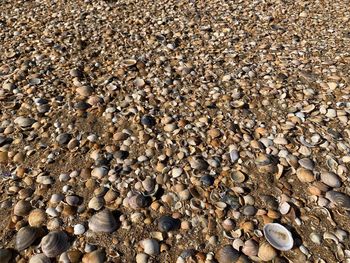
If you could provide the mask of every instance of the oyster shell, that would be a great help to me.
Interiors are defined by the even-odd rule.
[[[53,231],[48,234],[42,239],[41,243],[41,247],[43,252],[46,256],[50,258],[55,257],[61,254],[69,248],[69,246],[68,237],[66,233],[62,231]]]
[[[89,228],[94,232],[101,232],[110,233],[116,230],[117,228],[117,222],[115,218],[111,212],[107,209],[104,210],[92,216],[89,221]]]
[[[282,251],[286,251],[290,250],[293,246],[294,242],[292,235],[289,230],[288,230],[283,226],[277,223],[269,223],[265,225],[263,229],[264,235],[267,241],[275,248]]]

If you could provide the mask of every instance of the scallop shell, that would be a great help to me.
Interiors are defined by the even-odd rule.
[[[43,252],[46,256],[50,258],[55,257],[61,254],[69,248],[69,246],[68,237],[66,233],[62,231],[53,231],[48,234],[42,239],[41,243],[41,247]]]
[[[2,263],[6,263],[10,262],[12,256],[12,252],[10,250],[6,249],[0,249],[0,262]]]
[[[265,225],[263,229],[264,235],[266,239],[271,245],[277,249],[282,251],[286,251],[290,250],[293,246],[294,242],[292,235],[289,230],[288,230],[283,226],[277,223],[270,223]]]
[[[16,236],[16,247],[18,251],[21,251],[29,247],[33,244],[37,237],[38,232],[37,229],[29,226],[27,226],[22,228],[18,231],[18,232]]]
[[[338,206],[343,208],[347,210],[350,210],[350,197],[347,195],[343,193],[335,191],[328,191],[325,196],[328,199],[333,203],[334,203]]]
[[[29,263],[51,263],[51,260],[46,256],[44,255],[46,254],[37,254],[30,258]]]
[[[99,232],[110,233],[116,230],[117,228],[117,222],[115,218],[111,212],[107,209],[104,210],[92,216],[89,221],[89,228],[94,232]]]

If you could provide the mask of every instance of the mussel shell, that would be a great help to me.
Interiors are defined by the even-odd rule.
[[[16,247],[18,251],[21,251],[27,248],[32,245],[38,236],[38,232],[36,228],[28,226],[25,226],[19,230],[16,236]]]
[[[44,254],[43,253],[35,255],[30,258],[29,263],[51,263],[51,260]]]
[[[293,246],[294,245],[294,241],[292,235],[289,230],[288,230],[283,226],[277,223],[270,223],[265,225],[263,229],[264,235],[267,241],[275,248],[282,251],[286,251],[290,250]]]
[[[115,218],[111,212],[107,209],[104,210],[92,216],[89,221],[89,228],[94,232],[99,232],[110,233],[116,230],[117,228],[117,222]]]
[[[350,197],[347,195],[343,193],[335,191],[328,191],[325,196],[328,199],[333,203],[335,203],[337,206],[342,207],[347,210],[350,210]]]
[[[42,239],[41,243],[41,247],[43,252],[46,256],[50,258],[55,257],[61,254],[69,248],[69,246],[68,237],[66,233],[62,231],[53,231],[48,234]]]

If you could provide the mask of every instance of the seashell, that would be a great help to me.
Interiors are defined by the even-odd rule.
[[[320,245],[322,241],[322,237],[318,234],[314,232],[312,232],[309,236],[311,241],[316,244],[319,245]]]
[[[101,207],[102,209],[105,203],[103,198],[99,197],[94,197],[89,201],[88,206],[89,208],[94,210],[97,211],[101,209]]]
[[[338,228],[335,232],[336,237],[338,238],[340,242],[344,242],[346,238],[347,239],[348,238],[348,234],[345,230],[339,229]]]
[[[196,156],[198,157],[190,157],[189,160],[190,165],[192,169],[199,170],[203,171],[208,169],[209,165],[202,157]]]
[[[298,178],[301,182],[308,183],[312,182],[316,179],[315,178],[312,171],[310,170],[308,170],[304,168],[299,168],[298,170],[297,168],[296,174]]]
[[[117,222],[115,218],[111,212],[107,209],[102,210],[104,211],[99,212],[91,217],[88,224],[89,228],[94,232],[101,232],[110,233],[116,230],[117,228]]]
[[[92,252],[85,254],[82,259],[82,263],[101,263],[105,262],[106,258],[106,254],[104,250],[99,249]]]
[[[325,197],[328,199],[333,203],[340,207],[341,207],[347,210],[350,210],[350,197],[347,195],[343,193],[335,191],[327,191]]]
[[[235,263],[240,256],[240,253],[230,245],[226,245],[222,247],[216,252],[216,253],[215,257],[218,262],[219,263]]]
[[[142,125],[147,126],[145,127],[150,127],[150,128],[156,125],[156,119],[152,116],[148,115],[144,115],[143,117],[142,115],[141,121],[140,119]]]
[[[81,200],[79,196],[73,195],[68,195],[70,196],[66,196],[65,200],[68,205],[73,206],[77,206],[81,204]]]
[[[244,244],[243,249],[242,247],[242,252],[246,255],[250,257],[258,255],[259,247],[257,242],[252,239],[248,239]]]
[[[232,163],[236,162],[239,158],[239,154],[237,150],[231,150],[230,153],[230,159]]]
[[[101,179],[108,174],[108,169],[105,167],[98,167],[94,168],[91,172],[91,174],[94,178],[95,177],[99,179]]]
[[[264,235],[267,241],[275,248],[282,251],[286,251],[290,250],[293,246],[294,242],[292,235],[289,230],[288,230],[283,226],[277,223],[270,223],[265,225],[263,229]]]
[[[148,197],[141,194],[137,194],[129,198],[129,206],[134,209],[138,209],[148,207],[150,205],[151,199]]]
[[[24,200],[19,200],[14,207],[14,214],[18,216],[24,216],[28,215],[32,208],[29,202]]]
[[[136,256],[135,261],[136,259],[136,263],[143,263],[148,262],[149,256],[147,254],[143,253],[138,253]]]
[[[27,227],[22,227],[18,232],[16,236],[16,249],[19,251],[21,251],[31,246],[37,238],[38,236],[38,232],[36,228],[29,226],[25,226]]]
[[[41,242],[41,247],[43,252],[46,256],[50,258],[58,256],[67,250],[69,247],[68,237],[66,233],[62,231],[54,231],[49,233],[44,237],[43,238]]]
[[[8,249],[0,249],[0,262],[3,263],[9,263],[12,257],[12,252]]]
[[[244,182],[246,178],[244,173],[238,170],[239,171],[233,171],[231,175],[231,180],[232,178],[233,182],[239,183],[243,183]]]
[[[29,261],[29,263],[51,263],[51,261],[45,254],[41,253],[42,254],[37,254],[31,257]]]
[[[43,210],[39,209],[34,209],[29,213],[28,220],[29,225],[33,227],[38,227],[43,226],[47,219],[46,213]]]
[[[262,242],[259,247],[258,252],[258,257],[263,261],[271,261],[277,256],[277,252],[274,247],[273,247],[267,242]]]
[[[339,177],[339,176],[334,173],[330,172],[321,172],[320,178],[323,183],[331,187],[337,188],[341,186],[341,181]]]
[[[183,173],[183,169],[181,168],[176,168],[176,167],[172,169],[171,173],[173,178],[177,178],[178,177]]]
[[[313,170],[315,168],[315,164],[314,163],[311,159],[307,158],[303,158],[298,161],[298,162],[300,165],[302,167],[309,170]]]
[[[138,60],[132,59],[126,59],[124,60],[123,60],[121,64],[122,64],[123,67],[132,67],[132,66],[136,65],[137,61]]]
[[[14,123],[21,127],[21,128],[25,128],[30,126],[34,124],[36,121],[34,119],[30,118],[28,118],[20,116],[21,117],[17,117],[14,121]]]
[[[160,252],[160,248],[159,244],[157,240],[148,238],[149,239],[145,239],[141,241],[140,242],[140,246],[144,249],[144,253],[145,253],[151,256],[154,255],[158,255]]]
[[[325,232],[323,235],[323,239],[326,239],[324,240],[328,239],[333,240],[337,245],[339,242],[339,240],[335,234],[329,232]]]
[[[238,251],[242,250],[241,249],[244,245],[244,241],[243,241],[240,239],[235,239],[232,243],[232,247]]]
[[[280,205],[280,209],[279,210],[282,215],[286,215],[289,211],[291,207],[288,202],[284,202]]]
[[[228,231],[232,231],[235,227],[236,224],[235,223],[232,219],[228,218],[226,219],[222,222],[222,227],[223,225],[224,230]]]
[[[174,219],[173,217],[165,215],[165,216],[160,217],[158,221],[158,229],[163,232],[168,232],[176,230],[180,228],[180,225],[181,223],[179,219]]]

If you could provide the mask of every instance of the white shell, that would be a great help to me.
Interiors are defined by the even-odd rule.
[[[293,246],[294,242],[292,235],[289,230],[288,230],[283,226],[277,223],[270,223],[265,225],[263,229],[264,235],[266,239],[271,245],[277,249],[282,251],[286,251],[290,250]]]

